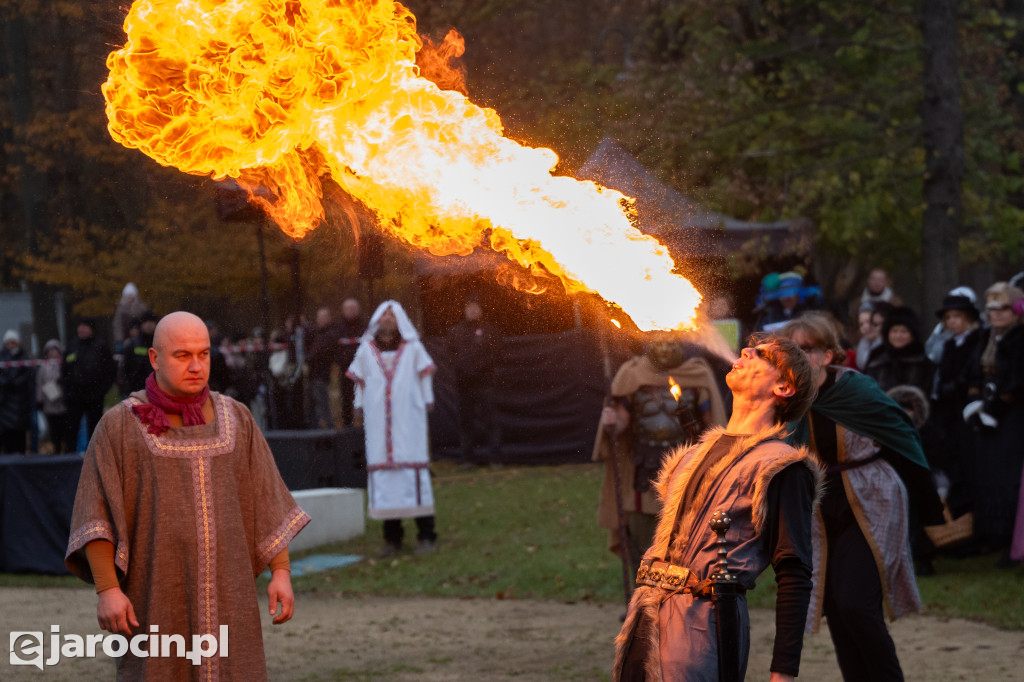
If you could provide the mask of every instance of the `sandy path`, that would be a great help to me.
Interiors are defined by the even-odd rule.
[[[384,680],[405,681],[512,680],[519,682],[606,679],[611,657],[611,640],[619,629],[619,606],[509,600],[353,598],[299,594],[295,620],[283,626],[273,626],[264,618],[264,635],[271,680]],[[1004,631],[967,621],[912,617],[891,625],[907,681],[938,682],[961,680],[1023,680],[1024,633]],[[62,633],[97,633],[94,595],[88,590],[16,588],[0,588],[4,630],[49,631],[52,624],[60,624]],[[44,671],[0,661],[0,680],[97,680],[114,678],[112,661],[102,656],[95,659],[66,659]],[[807,637],[800,679],[827,681],[840,680],[827,633]],[[773,632],[773,613],[759,609],[752,614],[754,634],[748,680],[767,680]]]

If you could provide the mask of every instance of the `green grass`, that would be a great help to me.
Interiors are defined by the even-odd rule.
[[[360,555],[368,558],[354,565],[293,578],[296,592],[365,595],[500,598],[529,598],[560,601],[619,602],[623,601],[620,560],[606,550],[607,534],[596,525],[596,508],[602,473],[600,465],[586,464],[458,472],[450,461],[434,464],[439,544],[437,553],[420,557],[410,553],[415,544],[415,525],[405,520],[407,551],[392,560],[374,559],[383,545],[380,522],[369,520],[365,535],[344,543],[317,548],[305,554],[335,553]],[[927,616],[974,619],[1006,629],[1024,629],[1024,568],[995,569],[996,554],[966,559],[939,558],[935,563],[936,575],[918,580]],[[92,589],[73,577],[0,574],[0,586],[19,586]],[[747,596],[752,606],[772,608],[775,596],[775,584],[770,569]]]
[[[362,555],[369,558],[352,566],[295,578],[295,590],[368,595],[521,598],[579,601],[619,602],[623,600],[619,559],[606,550],[607,533],[596,526],[596,508],[602,473],[600,466],[588,464],[505,469],[497,472],[457,473],[448,461],[434,465],[439,552],[419,558],[408,552],[385,562],[374,559],[382,546],[380,522],[368,521],[366,535],[351,541],[314,550],[318,553],[331,552]],[[996,554],[966,559],[941,558],[935,561],[936,575],[918,580],[926,615],[976,620],[1007,629],[1024,629],[1024,568],[995,569]],[[751,606],[773,608],[776,589],[770,568],[748,596]],[[415,528],[411,521],[405,521],[407,544],[414,544]]]
[[[976,557],[957,559],[940,559],[935,561],[936,575],[918,579],[919,590],[925,605],[925,616],[964,618],[980,621],[1002,628],[1014,630],[1024,630],[1024,567],[995,568],[998,553]]]
[[[1024,567],[995,568],[999,553],[967,558],[939,558],[934,561],[936,575],[916,579],[924,606],[922,614],[930,617],[968,619],[1011,630],[1024,630]],[[773,608],[777,589],[771,567],[757,581],[757,588],[747,594],[751,607]]]
[[[74,589],[72,588],[92,589],[94,588],[76,577],[32,574],[20,574],[0,573],[0,587],[61,588]]]
[[[404,521],[407,551],[390,560],[375,559],[383,544],[380,522],[369,520],[364,537],[312,551],[364,555],[367,560],[348,567],[294,578],[295,590],[384,595],[423,595],[447,597],[529,598],[569,601],[590,600],[608,602],[623,599],[618,558],[606,551],[606,533],[596,525],[596,507],[602,469],[595,465],[514,468],[457,473],[449,462],[435,464],[434,492],[437,503],[438,552],[428,556],[413,556],[411,550],[415,545],[415,524],[410,520]]]

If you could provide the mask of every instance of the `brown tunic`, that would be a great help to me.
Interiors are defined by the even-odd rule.
[[[74,508],[66,564],[74,574],[89,582],[93,581],[84,548],[91,540],[106,539],[116,546],[115,561],[122,588],[131,601],[140,626],[134,634],[152,632],[151,626],[158,626],[160,635],[182,635],[189,650],[193,635],[219,635],[221,625],[228,625],[229,656],[213,656],[195,667],[187,658],[137,657],[129,653],[118,661],[118,680],[261,680],[267,677],[254,579],[311,519],[298,507],[280,477],[270,450],[245,406],[216,392],[211,394],[215,415],[212,424],[173,428],[158,436],[151,435],[131,410],[131,405],[146,401],[144,391],[131,396],[104,415],[90,443],[83,466]]]

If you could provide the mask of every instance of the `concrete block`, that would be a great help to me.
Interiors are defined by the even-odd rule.
[[[289,546],[290,552],[298,552],[331,543],[344,541],[363,534],[365,530],[364,503],[364,490],[355,488],[318,488],[291,492],[297,504],[313,519],[298,536],[292,540]]]

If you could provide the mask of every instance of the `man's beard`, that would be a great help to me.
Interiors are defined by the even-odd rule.
[[[375,336],[375,342],[379,349],[384,350],[396,350],[401,342],[402,338],[397,330],[392,331],[380,329]]]

